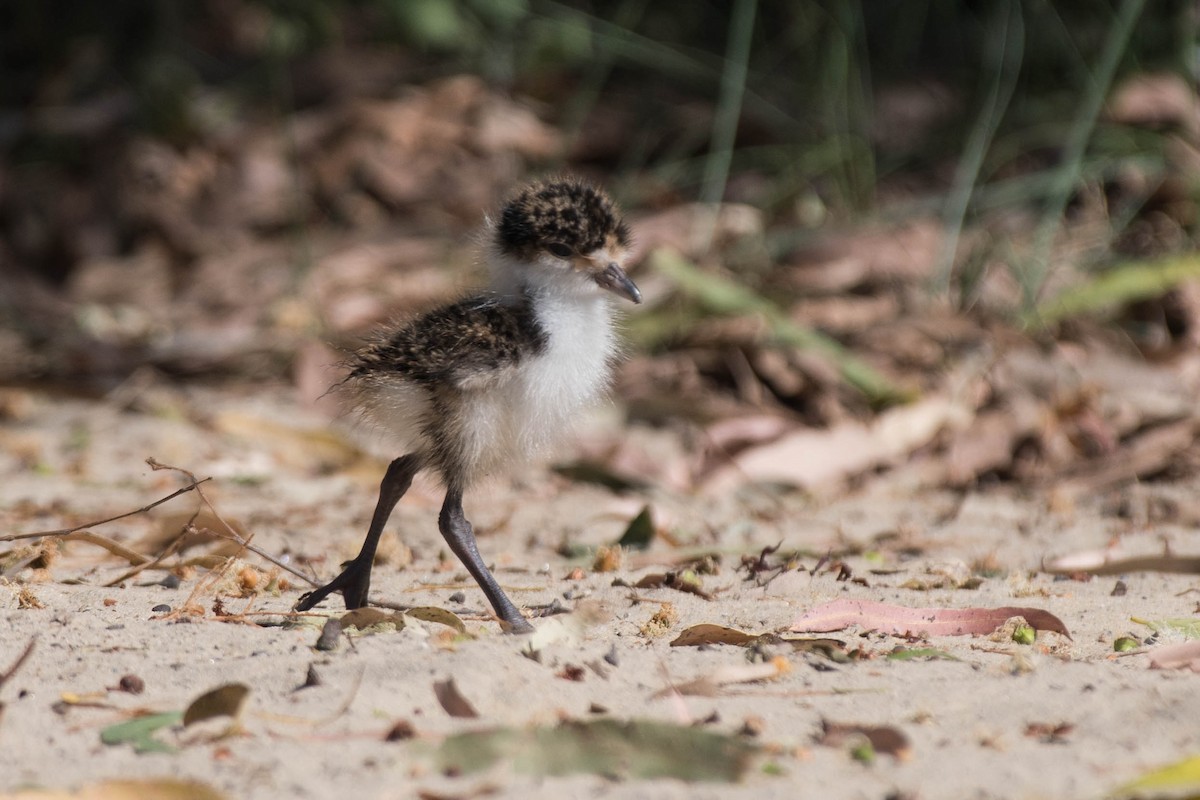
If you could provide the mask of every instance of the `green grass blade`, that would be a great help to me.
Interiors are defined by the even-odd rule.
[[[1074,316],[1103,312],[1130,302],[1157,297],[1184,282],[1200,278],[1200,254],[1190,253],[1154,262],[1134,262],[1109,270],[1080,286],[1073,287],[1039,306],[1023,318],[1024,323],[1035,327],[1051,324]]]
[[[898,388],[870,366],[853,355],[838,342],[816,331],[793,322],[774,304],[748,287],[702,271],[678,254],[668,250],[658,250],[651,257],[651,266],[657,272],[669,278],[681,292],[712,313],[723,315],[759,314],[768,324],[772,341],[780,345],[814,351],[829,359],[848,383],[860,391],[876,406],[888,405],[912,399],[912,394]]]

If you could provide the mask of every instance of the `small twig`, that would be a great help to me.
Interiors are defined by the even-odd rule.
[[[166,559],[178,551],[188,532],[186,528],[177,536],[159,553],[153,559],[148,559],[139,564],[135,564],[133,568],[104,585],[109,587],[116,586],[132,578],[146,570],[155,568]]]
[[[211,512],[216,520],[225,528],[225,532],[215,531],[216,535],[234,542],[244,549],[254,553],[275,566],[303,580],[314,587],[319,587],[321,584],[298,570],[251,544],[249,539],[243,537],[239,534],[223,519],[198,485],[195,476],[188,470],[160,463],[152,458],[148,458],[147,463],[153,470],[172,470],[180,473],[192,480],[203,503]]]
[[[370,606],[374,607],[385,608],[396,611],[405,612],[415,607],[411,604],[405,604],[388,601],[377,601],[372,599],[370,602]]]
[[[146,512],[181,495],[194,490],[199,491],[200,484],[207,482],[212,478],[206,478],[198,480],[191,476],[192,483],[158,500],[140,508],[108,518],[89,522],[74,527],[62,529],[33,532],[29,533],[0,535],[0,542],[13,541],[57,536],[62,537],[89,528],[98,526]]]
[[[35,635],[29,642],[25,649],[9,669],[0,675],[0,687],[2,687],[24,664],[33,652],[37,638]]]
[[[89,530],[81,530],[57,537],[65,541],[81,541],[96,545],[121,558],[125,559],[132,565],[147,564],[150,558],[127,547],[113,540],[95,533]]]
[[[631,605],[638,605],[644,603],[651,604],[656,603],[662,606],[670,605],[673,601],[648,597],[644,595],[639,595],[636,591],[630,593],[627,598]]]

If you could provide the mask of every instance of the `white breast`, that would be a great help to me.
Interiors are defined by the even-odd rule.
[[[535,301],[535,314],[548,338],[547,347],[519,370],[519,419],[517,427],[520,449],[530,455],[552,443],[568,430],[581,409],[597,400],[607,388],[611,379],[611,368],[618,346],[608,299],[597,291],[583,293],[547,293]]]

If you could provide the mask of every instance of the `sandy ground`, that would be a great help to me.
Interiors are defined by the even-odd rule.
[[[900,472],[836,500],[748,489],[716,497],[689,497],[654,489],[622,496],[532,468],[518,480],[478,493],[467,501],[485,555],[520,607],[532,609],[557,602],[583,619],[581,635],[543,644],[535,661],[526,638],[504,636],[486,614],[482,594],[446,556],[436,531],[437,491],[418,485],[397,509],[372,589],[374,600],[455,610],[474,638],[453,637],[444,625],[410,620],[402,631],[341,639],[333,652],[315,650],[320,620],[285,628],[284,616],[305,586],[219,600],[233,621],[217,621],[204,569],[193,570],[175,589],[158,584],[165,573],[149,571],[107,588],[129,566],[90,543],[68,543],[46,571],[18,570],[0,593],[0,672],[37,636],[33,655],[0,689],[0,791],[79,788],[106,778],[186,777],[202,781],[232,797],[355,797],[472,796],[572,797],[1099,798],[1150,769],[1197,753],[1197,674],[1149,669],[1146,651],[1114,655],[1114,638],[1151,632],[1130,619],[1195,618],[1195,576],[1140,573],[1074,582],[1038,572],[1042,558],[1121,542],[1132,553],[1200,553],[1200,531],[1189,525],[1137,524],[1111,514],[1111,498],[1096,498],[1051,512],[1042,498],[1018,498],[1002,490],[966,495],[909,491]],[[283,387],[255,392],[195,390],[144,412],[121,411],[109,404],[24,392],[0,429],[0,535],[57,528],[138,508],[182,485],[178,475],[148,469],[146,456],[216,478],[205,489],[220,513],[254,534],[254,545],[292,564],[310,556],[322,578],[356,550],[374,499],[382,462],[348,456],[320,435],[325,423],[292,403]],[[612,775],[529,776],[502,765],[480,774],[444,775],[435,756],[441,740],[458,732],[509,726],[521,729],[603,717],[658,720],[744,738],[760,749],[737,784],[627,779]],[[926,642],[958,659],[898,661],[885,658],[904,638],[855,630],[826,634],[871,657],[842,662],[782,645],[671,647],[678,632],[697,623],[716,623],[755,633],[786,630],[805,609],[844,597],[935,607],[1033,606],[1053,613],[1069,627],[1072,639],[1044,632],[1032,646],[980,636],[935,637]],[[129,745],[104,746],[99,732],[137,710],[181,710],[202,692],[233,680],[250,687],[237,735],[221,736],[222,720],[159,734],[179,752],[136,754]],[[589,554],[573,560],[560,554],[564,544],[591,547],[614,542],[642,504],[649,502],[677,544],[658,539],[646,554],[629,554],[616,572],[595,572]],[[740,555],[782,542],[784,551],[845,551],[852,581],[817,567],[816,555],[762,587],[736,569]],[[852,759],[849,746],[819,743],[822,721],[897,727],[910,741],[903,758]],[[629,588],[648,573],[662,572],[693,548],[721,553],[720,569],[701,578],[711,600],[669,588]],[[198,507],[192,493],[152,511],[92,530],[130,545],[179,523],[170,518]],[[708,696],[673,693],[669,687],[754,660],[784,666],[773,680],[728,685]],[[903,589],[983,563],[990,568],[978,588]],[[438,702],[433,685],[451,678],[479,717],[453,717]],[[1195,486],[1154,486],[1136,496],[1195,497]],[[667,601],[678,616],[661,631],[646,626]],[[111,690],[130,673],[145,681],[141,695]],[[398,722],[408,722],[415,736],[398,742],[383,739]],[[155,607],[185,608],[190,599],[205,615],[168,615]],[[311,665],[321,684],[299,690]]]

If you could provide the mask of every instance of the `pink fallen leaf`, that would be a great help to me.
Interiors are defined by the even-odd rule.
[[[717,470],[704,481],[706,490],[719,490],[749,482],[767,482],[808,487],[818,487],[838,482],[876,467],[901,461],[914,451],[926,445],[945,429],[961,429],[970,425],[973,412],[970,407],[955,399],[934,396],[906,406],[902,406],[883,413],[870,426],[853,420],[826,430],[801,429],[763,445],[751,447],[735,455],[728,466]]]
[[[1064,623],[1054,615],[1041,609],[1019,607],[950,609],[944,608],[911,608],[864,600],[839,599],[811,609],[798,618],[790,630],[794,632],[826,632],[844,629],[852,625],[898,635],[910,634],[951,635],[989,634],[1012,617],[1022,616],[1034,629],[1052,631],[1071,638]]]
[[[1190,641],[1182,643],[1157,647],[1150,654],[1150,665],[1151,669],[1184,670],[1200,673],[1200,641]]]

